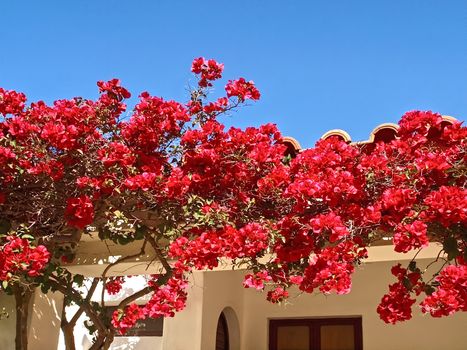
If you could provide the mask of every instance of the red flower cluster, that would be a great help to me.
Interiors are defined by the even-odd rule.
[[[439,222],[445,226],[448,227],[453,224],[458,223],[463,223],[467,222],[467,208],[466,204],[467,198],[467,189],[450,186],[441,186],[438,191],[434,191],[426,197],[424,203],[428,206],[427,215],[432,222]]]
[[[397,227],[394,233],[393,239],[395,247],[395,252],[408,252],[409,250],[428,246],[429,241],[427,235],[427,225],[421,221],[417,220],[410,224],[402,224]]]
[[[214,115],[223,112],[227,107],[229,102],[228,98],[224,97],[222,97],[213,102],[212,102],[204,106],[203,110],[206,114],[210,115]]]
[[[173,276],[168,281],[165,285],[161,286],[157,285],[157,279],[149,282],[154,287],[154,292],[150,299],[144,308],[145,315],[152,318],[163,317],[173,317],[176,312],[183,310],[186,304],[187,296],[186,288],[187,286],[187,282],[182,272],[175,269]]]
[[[119,79],[113,79],[107,82],[101,81],[100,80],[97,84],[99,88],[99,92],[108,94],[113,95],[113,97],[120,101],[121,100],[132,97],[128,90],[121,86],[120,81]]]
[[[232,259],[256,256],[267,248],[268,238],[268,231],[261,225],[257,223],[250,223],[238,230],[229,225],[223,230],[204,232],[195,239],[190,240],[185,237],[181,237],[174,241],[170,246],[170,256],[177,257],[182,261],[199,269],[206,268],[211,269],[217,266],[220,257],[224,256]]]
[[[200,74],[200,78],[198,82],[198,85],[203,88],[212,86],[211,80],[213,81],[221,78],[224,67],[224,65],[219,63],[212,59],[207,60],[202,57],[199,57],[193,61],[191,71],[196,74]]]
[[[228,226],[223,236],[225,240],[224,245],[225,246],[224,251],[225,256],[235,259],[235,258],[252,257],[256,256],[268,247],[269,235],[267,230],[261,225],[257,223],[250,223],[238,230]]]
[[[436,278],[436,280],[439,284],[437,290],[426,298],[421,304],[422,312],[429,313],[434,317],[448,316],[458,311],[467,311],[467,265],[461,265],[457,266],[451,265],[443,269]]]
[[[318,215],[310,220],[310,224],[315,234],[321,235],[325,234],[329,234],[329,242],[333,243],[348,236],[349,232],[339,216],[332,212]]]
[[[247,81],[243,78],[237,79],[239,80],[229,81],[225,87],[226,92],[228,97],[236,97],[242,102],[249,99],[254,100],[260,100],[260,92],[255,86],[253,81]]]
[[[0,281],[9,281],[13,276],[22,274],[31,277],[38,277],[43,271],[50,259],[50,254],[44,245],[40,245],[35,247],[31,245],[29,240],[14,236],[7,236],[5,244],[1,245],[0,260]]]
[[[218,266],[219,257],[222,256],[223,242],[218,232],[204,232],[198,237],[190,241],[187,237],[181,237],[175,240],[170,246],[169,255],[175,257],[186,263],[187,261],[197,269],[201,269],[206,268],[211,269]]]
[[[67,220],[68,225],[78,228],[83,228],[88,225],[92,223],[94,219],[94,207],[91,199],[85,195],[80,197],[68,199],[65,211],[65,216]]]
[[[19,93],[15,91],[11,90],[6,90],[0,87],[0,114],[6,115],[7,114],[16,114],[21,113],[25,106],[26,97],[23,93]]]
[[[121,143],[117,142],[110,142],[108,148],[106,149],[103,148],[98,150],[98,155],[100,159],[105,167],[110,167],[114,166],[118,164],[122,167],[126,167],[130,166],[134,164],[136,158],[131,152],[129,148],[125,145]]]
[[[136,153],[143,152],[148,155],[152,155],[157,148],[175,137],[180,136],[180,132],[185,122],[190,120],[186,110],[181,103],[174,101],[166,101],[161,98],[150,96],[148,92],[143,92],[140,96],[140,101],[135,107],[135,111],[128,123],[122,123],[122,135],[126,142],[133,148]]]
[[[144,313],[143,308],[135,304],[131,304],[123,310],[119,309],[114,311],[112,318],[112,324],[122,335],[126,333],[126,331],[134,326],[138,320],[144,318]]]
[[[385,322],[394,324],[400,321],[409,320],[412,316],[412,305],[417,301],[410,297],[410,291],[415,290],[417,294],[419,294],[423,285],[420,281],[420,273],[416,272],[408,273],[407,269],[402,268],[400,263],[392,268],[391,273],[398,278],[399,281],[389,286],[390,292],[383,297],[377,309],[381,319]]]
[[[140,174],[132,177],[128,177],[123,184],[123,186],[131,190],[135,190],[140,189],[144,191],[148,191],[148,190],[153,188],[157,177],[156,173],[144,172]]]
[[[105,284],[105,289],[108,294],[113,295],[117,294],[121,291],[122,287],[122,285],[125,281],[125,278],[122,276],[116,276],[114,277],[110,277]]]
[[[289,294],[284,288],[280,287],[276,287],[274,290],[270,291],[268,291],[267,296],[267,300],[273,303],[279,303],[283,301],[288,298]]]
[[[267,283],[272,281],[272,279],[269,275],[267,271],[261,271],[253,275],[252,274],[248,274],[244,277],[243,286],[246,288],[254,288],[258,290],[263,290],[265,287],[264,283]]]
[[[354,264],[361,258],[365,257],[366,251],[357,249],[351,242],[346,241],[334,247],[323,248],[322,252],[310,258],[309,265],[305,269],[303,279],[299,286],[300,289],[309,293],[313,292],[315,288],[319,288],[319,290],[325,294],[330,294],[333,290],[338,294],[346,294],[350,292],[351,286],[351,275],[354,271]]]

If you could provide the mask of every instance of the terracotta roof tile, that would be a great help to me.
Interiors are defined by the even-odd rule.
[[[397,134],[399,127],[397,124],[391,123],[383,123],[374,128],[370,134],[368,140],[358,141],[353,141],[348,133],[344,130],[338,129],[334,129],[327,132],[321,136],[321,139],[326,139],[333,136],[336,136],[347,142],[352,142],[358,144],[369,144],[381,141],[385,142],[389,142],[394,139],[397,138]],[[287,154],[295,154],[303,150],[300,145],[298,141],[292,137],[284,137],[283,140],[284,144],[288,147]],[[444,121],[448,124],[452,124],[456,119],[450,116],[443,116]]]

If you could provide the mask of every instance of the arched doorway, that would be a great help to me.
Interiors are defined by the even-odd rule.
[[[240,350],[240,325],[236,313],[233,308],[229,307],[225,307],[220,314],[218,319],[216,333],[216,350]]]
[[[216,334],[216,350],[230,350],[229,335],[229,331],[227,321],[223,311],[221,313],[218,320]]]

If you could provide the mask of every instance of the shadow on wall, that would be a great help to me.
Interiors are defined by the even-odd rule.
[[[148,336],[146,337],[116,337],[109,350],[162,350],[162,343],[163,337]]]
[[[138,337],[123,337],[121,338],[116,338],[113,343],[111,347],[111,350],[133,350],[137,349],[138,345],[140,342],[140,338]]]
[[[52,293],[44,294],[37,291],[34,294],[30,307],[30,322],[32,326],[29,331],[29,337],[33,337],[29,341],[39,341],[46,333],[51,328],[59,332],[61,323],[62,305],[63,307],[61,296]]]
[[[158,350],[163,348],[161,346],[162,342],[162,337],[116,337],[111,345],[110,350]],[[89,350],[92,344],[88,336],[84,334],[81,344],[77,344],[77,350]]]

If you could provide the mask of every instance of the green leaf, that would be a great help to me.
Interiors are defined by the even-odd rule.
[[[448,256],[448,260],[452,260],[456,258],[459,254],[457,243],[457,240],[453,237],[447,237],[443,243],[443,248],[445,252],[446,252]]]
[[[73,277],[73,282],[79,285],[80,286],[82,286],[84,281],[84,277],[85,276],[78,274]]]
[[[411,290],[412,288],[412,284],[408,278],[406,276],[404,279],[403,277],[402,283],[407,290]]]
[[[430,295],[434,293],[436,289],[431,285],[427,284],[426,286],[425,284],[424,290],[427,295]]]
[[[146,226],[137,226],[135,230],[135,239],[139,240],[140,239],[144,238],[145,235],[148,230]]]
[[[21,235],[21,237],[22,238],[26,239],[30,241],[34,241],[35,238],[31,235],[29,234],[25,234]]]
[[[41,288],[42,293],[46,294],[46,292],[47,294],[50,288],[50,285],[46,284],[42,284],[40,288]]]
[[[412,272],[414,272],[416,269],[416,263],[415,261],[411,261],[408,266],[408,269]]]
[[[99,227],[98,231],[98,235],[99,239],[103,240],[110,237],[111,235],[111,234],[110,230],[106,227]]]
[[[122,236],[117,236],[117,243],[121,245],[125,245],[131,242],[132,240],[128,238],[126,238]]]

